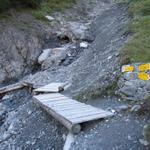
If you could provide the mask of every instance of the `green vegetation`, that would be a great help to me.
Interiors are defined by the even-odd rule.
[[[132,39],[127,43],[123,49],[121,57],[122,64],[125,64],[139,62],[150,62],[150,0],[128,0],[129,8],[129,13],[132,18],[132,19],[129,25],[129,31],[134,34],[133,35]]]
[[[129,26],[129,31],[134,34],[133,35],[132,39],[127,43],[123,49],[121,57],[122,64],[133,63],[138,62],[145,63],[150,62],[150,0],[126,0],[129,6],[129,14],[132,18],[132,19]],[[144,128],[144,136],[147,141],[150,142],[150,123],[148,123]],[[149,109],[150,103],[150,98],[148,98],[145,102],[144,106],[142,106],[142,111],[146,112],[148,116],[150,113]]]
[[[69,8],[71,6],[75,3],[75,0],[48,0],[43,2],[42,2],[39,8],[35,10],[32,11],[33,16],[34,16],[38,19],[42,19],[42,20],[46,18],[43,16],[47,15],[50,15],[52,12],[57,11],[61,11],[65,8]]]
[[[20,6],[25,8],[26,7],[35,8],[39,7],[42,1],[43,0],[0,0],[0,12],[6,11],[7,10],[11,8],[15,8],[20,7]]]
[[[12,8],[14,8],[20,11],[24,11],[26,10],[30,11],[33,15],[34,16],[38,19],[45,19],[44,15],[48,15],[53,12],[57,10],[57,11],[61,11],[65,8],[69,8],[71,5],[75,3],[75,0],[0,0],[0,13],[6,14],[5,13],[5,12]]]

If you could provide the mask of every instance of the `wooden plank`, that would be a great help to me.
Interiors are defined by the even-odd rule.
[[[55,118],[59,121],[70,130],[73,130],[73,132],[79,132],[81,128],[79,125],[81,123],[85,122],[102,118],[108,117],[112,115],[112,113],[105,111],[101,109],[96,108],[90,105],[85,104],[69,98],[61,94],[57,93],[53,93],[51,94],[47,94],[35,96],[34,95],[34,99],[40,103],[42,107],[46,110]]]
[[[57,92],[55,93],[62,91],[64,88],[64,83],[51,83],[47,85],[34,90],[34,92]]]
[[[54,98],[56,99],[51,99],[43,100],[39,99],[40,101],[45,103],[45,102],[49,103],[47,102],[51,103],[49,102],[55,102],[67,100],[70,101],[75,101],[73,100],[72,100],[68,98],[69,99],[63,98],[58,98],[60,99]]]
[[[65,104],[60,104],[56,105],[58,104],[49,105],[51,104],[47,105],[53,108],[61,108],[59,107],[64,108],[68,107],[68,109],[71,105],[71,107],[74,106],[75,107],[79,106],[80,107],[81,106],[80,103],[75,103],[72,105],[72,103],[68,103],[68,104],[63,105]]]
[[[90,108],[90,110],[95,108],[86,107],[86,104],[85,106],[79,107],[75,108],[77,109],[68,108],[60,110],[57,111],[60,113],[68,112],[71,113],[75,112],[75,113],[79,112],[83,113],[81,112],[84,111],[88,109],[89,110]]]
[[[58,113],[60,110],[60,112],[74,110],[80,110],[84,108],[88,109],[87,108],[87,106],[85,104],[84,106],[76,107],[76,109],[73,108],[75,107],[71,107],[59,108],[54,108]]]
[[[69,99],[65,100],[61,100],[57,101],[48,101],[44,102],[46,101],[43,102],[42,100],[43,104],[50,106],[51,105],[64,105],[69,103],[70,104],[76,103],[77,102],[69,101]]]
[[[82,118],[86,117],[90,116],[88,117],[95,115],[99,115],[107,113],[104,111],[88,111],[86,112],[81,114],[77,113],[79,114],[69,115],[64,115],[64,118],[65,116],[68,120]]]
[[[81,123],[93,120],[96,120],[102,118],[109,117],[113,115],[112,113],[107,112],[102,114],[97,114],[90,116],[88,116],[84,117],[86,116],[83,117],[71,119],[69,120],[73,123]]]
[[[44,102],[46,101],[48,102],[57,101],[55,102],[59,101],[63,101],[66,100],[73,101],[74,103],[75,100],[65,97],[61,97],[57,98],[52,98],[44,100],[40,100]]]
[[[0,94],[5,94],[9,92],[21,89],[27,87],[28,88],[32,88],[32,85],[28,84],[23,81],[21,82],[20,82],[13,84],[0,88]]]
[[[102,111],[91,108],[89,109],[85,108],[79,111],[76,110],[72,111],[66,111],[60,112],[59,110],[58,114],[59,113],[66,117],[72,117],[70,118],[83,116],[90,114],[94,113],[92,112],[97,113],[102,113]]]
[[[54,112],[56,111],[51,108],[44,105],[42,105],[44,104],[37,100],[39,99],[36,99],[36,100],[42,107],[44,106],[46,107],[44,107],[47,112],[62,124],[70,131],[74,134],[76,134],[80,132],[81,131],[81,127],[80,124],[75,124],[71,122],[65,118],[60,114],[59,114],[56,112]]]
[[[47,99],[56,98],[62,98],[60,97],[65,98],[65,96],[61,94],[57,93],[55,94],[48,94],[33,96],[37,99],[42,99],[40,100],[44,99],[43,100]]]
[[[54,96],[50,97],[46,96],[48,97],[37,96],[33,97],[36,99],[40,99],[42,101],[43,100],[47,101],[45,100],[55,99],[59,98],[57,99],[62,98],[67,98],[63,96],[57,96],[59,97]]]

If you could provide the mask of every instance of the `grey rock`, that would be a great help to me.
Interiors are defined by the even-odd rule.
[[[119,89],[116,93],[123,97],[124,98],[130,100],[138,101],[141,100],[145,100],[149,98],[150,96],[150,81],[146,81],[138,79],[138,68],[141,63],[135,63],[133,64],[129,64],[133,66],[134,66],[134,71],[132,72],[123,73],[120,78],[118,82],[118,85]]]
[[[141,109],[141,105],[135,105],[131,108],[131,112],[137,112]]]
[[[135,95],[136,95],[137,89],[135,86],[126,86],[122,87],[120,90],[119,88],[119,92],[120,92],[126,96],[127,95],[131,97]]]
[[[38,21],[34,19],[31,15],[23,13],[17,13],[10,19],[2,19],[0,22],[0,31],[1,35],[0,42],[1,47],[0,48],[0,73],[1,71],[0,78],[0,83],[5,82],[3,81],[9,80],[16,79],[25,74],[32,72],[36,65],[37,61],[38,58],[41,53],[43,45],[45,42],[45,36],[48,35],[48,31],[46,31],[45,27]],[[48,39],[51,36],[47,36]]]
[[[9,95],[11,94],[3,96],[2,100],[4,100],[9,99],[13,97],[13,95]]]
[[[53,66],[57,66],[60,65],[63,60],[65,60],[65,59],[67,55],[67,48],[63,47],[59,47],[61,48],[55,48],[50,50],[49,57],[48,57],[43,61],[42,65],[42,69],[47,69]]]
[[[122,105],[115,108],[115,109],[117,112],[126,111],[130,108],[129,107],[128,105]]]
[[[143,139],[139,139],[139,141],[142,145],[147,146],[149,145],[149,142]]]
[[[86,42],[81,42],[80,45],[81,48],[87,48],[88,47],[88,43]]]
[[[41,64],[48,58],[51,52],[51,49],[45,49],[47,50],[43,50],[42,54],[40,55],[38,59],[38,63]]]
[[[55,19],[55,18],[51,16],[46,15],[48,16],[44,16],[50,21],[56,20]]]

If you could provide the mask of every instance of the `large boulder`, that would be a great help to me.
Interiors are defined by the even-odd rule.
[[[118,81],[118,91],[116,93],[121,96],[121,97],[125,99],[132,100],[136,101],[145,100],[149,99],[150,95],[150,80],[143,80],[138,78],[138,73],[139,73],[138,69],[139,63],[136,63],[131,65],[134,66],[134,70],[133,72],[129,72],[123,73]]]
[[[46,56],[48,56],[44,58],[46,59],[41,63],[41,65],[43,70],[46,69],[50,68],[51,67],[60,65],[63,60],[65,60],[65,59],[67,55],[67,48],[63,47],[58,47],[60,48],[56,48],[50,49],[49,50],[42,52],[44,53],[40,55],[39,59],[41,59],[41,57],[45,55]]]

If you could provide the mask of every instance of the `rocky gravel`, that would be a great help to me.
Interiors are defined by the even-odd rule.
[[[20,149],[18,150],[27,149],[41,149],[50,150],[54,149],[58,150],[62,149],[65,141],[64,137],[67,133],[66,129],[51,117],[44,112],[40,107],[33,102],[31,94],[26,90],[22,90],[17,92],[11,93],[12,97],[8,98],[1,102],[0,108],[3,113],[0,113],[0,118],[2,118],[0,121],[0,149],[3,150],[13,150]]]
[[[98,108],[108,109],[114,112],[114,117],[104,120],[93,122],[87,124],[83,124],[84,128],[81,134],[75,136],[74,142],[69,150],[111,150],[109,149],[116,150],[149,150],[150,148],[147,144],[144,138],[142,131],[143,131],[143,127],[147,122],[150,116],[146,115],[137,115],[137,112],[131,110],[131,106],[135,107],[134,106],[134,104],[130,104],[128,101],[124,101],[115,97],[106,97],[104,98],[92,100],[88,100],[86,103],[94,106]]]

